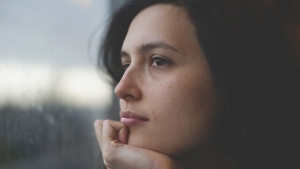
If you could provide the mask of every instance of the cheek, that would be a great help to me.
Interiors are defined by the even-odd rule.
[[[154,92],[152,92],[152,99],[149,99],[148,103],[153,106],[148,107],[151,113],[153,123],[151,130],[155,131],[151,135],[158,139],[163,138],[167,142],[163,145],[169,145],[170,150],[166,150],[171,154],[177,154],[176,152],[184,151],[185,149],[189,149],[188,147],[198,146],[207,134],[206,134],[209,129],[209,112],[200,111],[206,106],[202,104],[200,100],[201,95],[195,93],[196,90],[189,88],[188,84],[181,81],[177,81],[173,83],[162,84],[159,88],[163,90],[157,90]],[[163,148],[167,148],[166,146]]]
[[[173,132],[169,132],[174,135],[174,140],[176,143],[176,137],[182,137],[186,141],[178,140],[178,142],[184,146],[190,146],[191,144],[195,146],[199,144],[208,138],[211,132],[213,127],[216,107],[216,98],[214,89],[212,84],[208,81],[203,81],[199,80],[195,81],[196,78],[190,78],[192,79],[178,80],[170,84],[169,83],[164,86],[165,91],[160,92],[165,95],[165,98],[161,100],[162,105],[160,115],[164,117],[166,123],[163,125],[169,126],[171,131]]]
[[[138,105],[141,109],[145,111],[150,120],[150,124],[141,128],[132,129],[129,143],[137,146],[146,148],[173,156],[175,156],[183,152],[191,150],[202,145],[206,140],[211,132],[211,126],[213,125],[214,93],[210,79],[202,76],[204,78],[199,78],[199,75],[194,76],[186,71],[182,71],[160,78],[152,79],[143,84],[142,92],[143,96]]]
[[[193,115],[198,114],[195,112],[210,111],[214,104],[215,98],[214,90],[211,83],[207,80],[194,77],[189,74],[189,76],[184,76],[184,75],[172,77],[165,78],[162,82],[147,87],[145,88],[149,89],[144,91],[144,98],[152,110],[151,112],[160,112],[159,116],[169,116],[169,118],[175,115],[179,118],[180,116],[189,115]],[[190,114],[186,111],[191,111],[192,114]],[[184,78],[177,78],[179,77],[186,77]]]

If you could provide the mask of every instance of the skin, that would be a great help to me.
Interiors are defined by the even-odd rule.
[[[147,118],[149,120],[129,127],[119,122],[111,121],[97,121],[95,125],[97,136],[103,155],[105,165],[109,168],[177,168],[183,167],[179,159],[182,159],[189,154],[194,154],[203,149],[204,145],[209,144],[210,137],[213,132],[214,121],[218,105],[217,94],[211,72],[204,54],[196,38],[196,31],[185,9],[176,6],[163,4],[157,4],[149,7],[142,11],[135,17],[130,26],[122,47],[121,58],[123,66],[126,70],[121,80],[115,88],[115,93],[120,99],[120,107],[121,111],[130,111],[140,116]]]

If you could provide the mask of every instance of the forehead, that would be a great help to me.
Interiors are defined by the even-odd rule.
[[[122,49],[125,50],[130,50],[131,47],[137,47],[142,44],[145,44],[149,42],[162,41],[172,46],[177,47],[179,51],[183,52],[186,47],[182,45],[192,41],[196,41],[195,30],[194,26],[191,21],[185,9],[181,7],[173,5],[167,4],[158,4],[149,7],[140,12],[133,20],[130,25],[127,35],[124,41]]]

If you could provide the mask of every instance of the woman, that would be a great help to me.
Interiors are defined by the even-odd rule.
[[[102,49],[105,66],[116,82],[115,94],[120,98],[120,122],[105,120],[99,120],[94,124],[106,167],[111,169],[120,168],[124,169],[147,168],[155,169],[198,168],[257,168],[256,163],[269,160],[264,156],[273,154],[268,148],[278,143],[277,134],[285,134],[279,130],[273,135],[280,112],[284,111],[287,115],[296,111],[294,107],[298,80],[292,63],[288,56],[288,47],[283,33],[279,24],[275,18],[262,4],[245,1],[203,0],[199,1],[185,0],[133,0],[126,3],[115,15],[111,23]],[[282,123],[286,119],[280,116]]]

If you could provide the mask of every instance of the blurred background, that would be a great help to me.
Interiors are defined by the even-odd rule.
[[[99,147],[96,140],[93,125],[94,120],[101,118],[116,118],[118,113],[117,102],[113,94],[113,88],[109,83],[109,78],[99,71],[97,67],[97,55],[103,34],[113,11],[124,2],[121,0],[0,0],[0,7],[0,169],[83,169],[103,168],[102,159]]]

